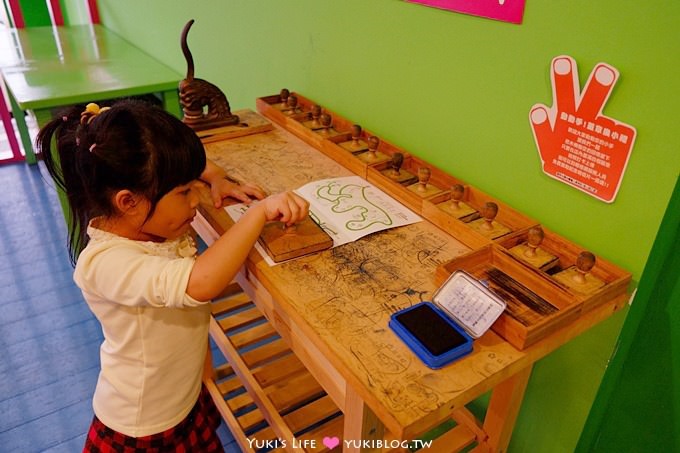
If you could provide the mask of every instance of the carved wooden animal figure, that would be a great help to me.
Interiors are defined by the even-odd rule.
[[[226,96],[217,86],[205,80],[194,77],[194,63],[192,55],[187,43],[187,35],[194,22],[193,18],[185,26],[181,35],[181,48],[187,63],[187,69],[186,78],[181,81],[179,85],[180,102],[184,116],[183,121],[193,129],[198,130],[229,125],[238,124],[239,118],[231,113],[229,104]]]

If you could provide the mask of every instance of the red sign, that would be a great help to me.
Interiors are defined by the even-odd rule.
[[[550,108],[542,104],[536,104],[531,108],[529,119],[542,163],[543,171],[548,175],[608,203],[613,202],[619,188],[632,149],[636,134],[635,128],[602,115],[603,108],[619,76],[616,68],[601,62],[594,67],[582,93],[580,89],[576,61],[568,56],[558,56],[552,60],[551,69],[553,104]]]
[[[439,8],[502,21],[515,23],[518,24],[522,22],[525,0],[406,0],[412,3],[417,3]]]

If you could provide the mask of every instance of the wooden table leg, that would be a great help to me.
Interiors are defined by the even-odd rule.
[[[507,449],[529,379],[533,366],[529,366],[509,378],[494,388],[486,414],[483,426],[484,430],[488,436],[486,440],[478,445],[475,451],[505,452]]]
[[[385,429],[383,424],[368,406],[366,406],[362,398],[353,391],[355,390],[348,386],[346,390],[344,415],[343,452],[377,452],[383,450],[376,448],[370,448],[370,446],[380,444],[376,441],[383,441],[384,437]]]

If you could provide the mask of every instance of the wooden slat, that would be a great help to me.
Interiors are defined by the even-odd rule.
[[[228,377],[229,376],[234,374],[233,370],[231,367],[228,363],[225,363],[217,367],[215,367],[215,375],[217,380],[223,379]]]
[[[313,377],[313,376],[306,371],[290,379],[285,382],[281,382],[267,388],[266,393],[273,404],[279,411],[285,411],[299,404],[316,396],[323,394],[323,389]]]
[[[245,353],[242,356],[243,361],[250,367],[283,355],[289,354],[290,350],[283,340],[279,338],[263,346]]]
[[[253,326],[247,330],[230,335],[229,338],[233,345],[238,349],[264,340],[277,334],[276,331],[269,322]]]
[[[228,332],[264,319],[263,315],[259,312],[255,306],[253,307],[237,313],[232,314],[224,318],[218,320],[219,325],[223,332]]]
[[[431,446],[426,450],[436,452],[442,451],[451,452],[459,451],[468,446],[472,445],[476,440],[475,434],[465,426],[462,425],[458,425],[433,440]]]
[[[246,432],[250,430],[257,425],[266,421],[261,411],[256,407],[251,411],[236,418],[241,428]],[[275,438],[275,434],[271,430],[271,435]],[[264,434],[263,438],[268,436],[270,434]],[[271,429],[267,427],[266,429]]]
[[[251,395],[247,392],[240,394],[233,397],[225,400],[228,407],[234,413],[242,411],[255,403]]]
[[[323,393],[323,389],[320,386],[309,373],[305,371],[286,381],[263,389],[263,393],[279,412],[283,412]],[[227,400],[227,405],[235,412],[242,410],[254,402],[248,392]]]
[[[248,295],[244,293],[240,293],[225,298],[219,299],[211,304],[211,311],[214,316],[219,316],[220,314],[240,308],[252,303]]]
[[[451,415],[458,425],[464,425],[471,431],[475,434],[477,442],[481,442],[486,440],[488,436],[484,430],[482,425],[480,421],[476,418],[474,414],[466,408],[464,407],[453,411]]]
[[[315,424],[334,415],[339,413],[339,410],[328,395],[324,396],[285,415],[283,418],[291,430],[295,433],[311,427]],[[264,420],[262,413],[257,409],[238,417],[238,421],[242,428],[246,431]]]
[[[328,395],[324,396],[284,416],[284,419],[293,432],[298,432],[311,426],[340,412],[339,410]],[[340,428],[338,432],[343,431]]]
[[[226,395],[242,387],[242,385],[238,377],[234,376],[233,378],[217,382],[217,386],[221,394],[226,397]]]
[[[310,444],[316,448],[307,448],[306,451],[313,453],[318,453],[330,451],[323,443],[323,437],[338,437],[340,442],[338,446],[331,451],[342,451],[343,439],[342,433],[343,431],[344,417],[340,416],[333,419],[306,433],[299,437],[300,441],[315,441]]]
[[[253,375],[262,387],[268,387],[294,374],[300,373],[301,371],[305,370],[304,366],[294,354],[289,355],[269,363],[257,370],[253,370]]]
[[[339,412],[338,408],[327,395],[305,406],[284,416],[283,418],[294,433],[310,428],[315,424]],[[308,432],[297,437],[302,440],[316,439],[316,448],[307,451],[328,451],[322,442],[324,436],[336,436],[342,438],[343,415],[341,415],[328,421]],[[273,431],[269,427],[262,430],[259,434],[265,437],[273,435]]]

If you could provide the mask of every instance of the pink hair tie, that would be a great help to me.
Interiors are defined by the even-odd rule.
[[[93,152],[96,146],[96,143],[94,143],[89,147],[89,151],[92,152]]]

